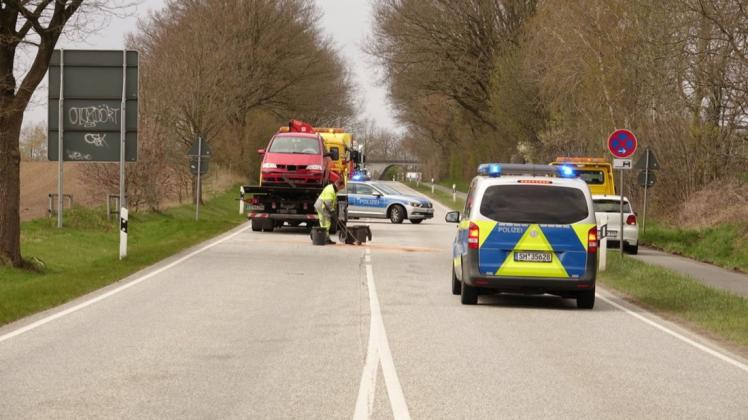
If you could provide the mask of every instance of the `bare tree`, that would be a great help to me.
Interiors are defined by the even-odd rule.
[[[53,50],[62,32],[64,27],[81,6],[83,0],[49,0],[31,1],[9,0],[0,3],[0,256],[0,265],[22,266],[22,259],[20,249],[20,164],[19,141],[24,112],[28,105],[32,95],[46,73]],[[20,44],[33,45],[36,51],[31,67],[18,84],[14,71]]]

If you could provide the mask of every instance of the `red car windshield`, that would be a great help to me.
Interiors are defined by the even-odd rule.
[[[273,153],[302,154],[320,154],[320,143],[318,139],[305,137],[287,137],[278,137],[274,138],[268,152]]]

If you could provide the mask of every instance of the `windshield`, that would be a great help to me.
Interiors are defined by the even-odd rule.
[[[607,199],[605,200],[594,200],[593,205],[595,212],[616,213],[620,213],[620,200]],[[624,209],[623,209],[625,213],[631,213],[630,203],[624,201]]]
[[[392,195],[402,195],[402,193],[393,187],[390,186],[386,184],[376,183],[378,184],[373,184],[376,188],[387,194]]]
[[[577,222],[586,218],[589,214],[585,194],[580,189],[567,187],[532,185],[499,185],[487,188],[482,199],[480,207],[480,213],[489,218],[499,222],[510,223],[565,224]]]
[[[304,154],[320,154],[320,147],[319,140],[315,138],[299,137],[275,137],[273,140],[268,152],[273,153]]]
[[[605,180],[604,173],[603,171],[590,171],[584,170],[586,171],[578,171],[578,177],[586,182],[587,184],[600,185],[604,184]]]

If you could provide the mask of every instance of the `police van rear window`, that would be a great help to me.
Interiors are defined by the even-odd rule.
[[[499,222],[510,223],[565,224],[577,222],[586,218],[589,214],[586,198],[581,190],[575,188],[539,185],[499,185],[487,187],[481,202],[480,213],[486,217]]]

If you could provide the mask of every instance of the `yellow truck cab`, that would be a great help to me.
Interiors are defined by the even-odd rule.
[[[328,152],[332,152],[333,149],[337,149],[339,158],[336,160],[331,161],[331,170],[342,175],[346,181],[350,178],[350,154],[352,146],[352,135],[341,128],[314,127],[314,130],[320,134]]]
[[[604,158],[581,157],[557,157],[555,161],[550,165],[561,166],[569,166],[573,168],[577,176],[588,184],[591,194],[596,195],[616,195],[612,169],[612,165]]]

